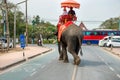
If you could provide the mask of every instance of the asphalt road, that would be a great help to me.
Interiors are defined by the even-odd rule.
[[[58,61],[58,56],[57,45],[48,45],[48,46],[53,48],[54,50],[50,52],[32,59],[23,63],[18,66],[14,67],[0,75],[0,80],[120,80],[120,59],[110,54],[99,47],[97,46],[82,46],[83,51],[83,55],[81,58],[82,60],[80,65],[78,66],[73,65],[73,57],[68,52],[69,56],[69,63],[63,63],[62,61]]]
[[[120,59],[111,54],[110,54],[107,52],[101,49],[100,47],[94,46],[90,47],[92,46],[83,46],[84,56],[82,57],[82,61],[80,65],[78,66],[77,77],[76,75],[76,80],[120,80]]]

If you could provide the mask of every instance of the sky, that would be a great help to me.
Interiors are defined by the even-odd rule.
[[[80,8],[78,9],[74,9],[76,13],[77,17],[77,21],[76,24],[79,25],[82,20],[83,22],[88,29],[90,29],[97,28],[102,22],[103,21],[104,21],[111,18],[118,17],[120,16],[120,0],[74,0],[80,3]],[[29,19],[31,19],[32,21],[33,16],[39,15],[41,19],[46,20],[44,21],[49,21],[54,24],[56,25],[60,15],[61,15],[63,10],[60,5],[62,1],[66,1],[64,0],[28,0],[28,15]],[[21,10],[24,14],[25,12],[25,3],[18,5],[20,11]],[[20,2],[25,0],[7,0],[15,4],[19,3]]]

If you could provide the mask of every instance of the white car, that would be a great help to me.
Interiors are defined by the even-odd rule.
[[[110,46],[115,47],[120,47],[120,36],[114,36],[109,40],[108,41],[106,45],[108,47],[112,47]]]
[[[5,38],[0,38],[0,42],[1,48],[7,48],[7,39]],[[13,41],[14,40],[10,39],[9,44],[9,48],[12,48],[13,46]]]
[[[103,39],[99,40],[99,41],[98,45],[104,47],[105,47],[108,41],[111,37],[109,36],[104,37]]]

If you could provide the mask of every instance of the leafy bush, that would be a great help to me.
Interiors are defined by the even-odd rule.
[[[55,39],[48,39],[50,40],[44,39],[43,42],[45,44],[53,44],[57,43],[57,40]]]

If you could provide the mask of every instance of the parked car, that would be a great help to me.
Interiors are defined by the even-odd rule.
[[[0,42],[1,48],[7,48],[7,39],[5,38],[0,38]],[[9,48],[12,48],[13,46],[13,41],[14,40],[10,39],[9,44]]]
[[[101,46],[105,47],[106,45],[107,47],[111,46],[111,41],[114,46],[115,46],[114,44],[116,44],[116,46],[119,44],[118,41],[119,43],[120,37],[120,36],[107,36],[102,39],[100,40],[99,41],[98,45]],[[113,43],[113,42],[114,42],[114,43]]]
[[[114,36],[109,40],[108,41],[106,44],[107,47],[112,47],[110,46],[115,47],[120,47],[120,36]]]
[[[98,45],[102,47],[105,47],[108,41],[111,37],[112,36],[107,36],[102,39],[100,40],[99,41]]]

